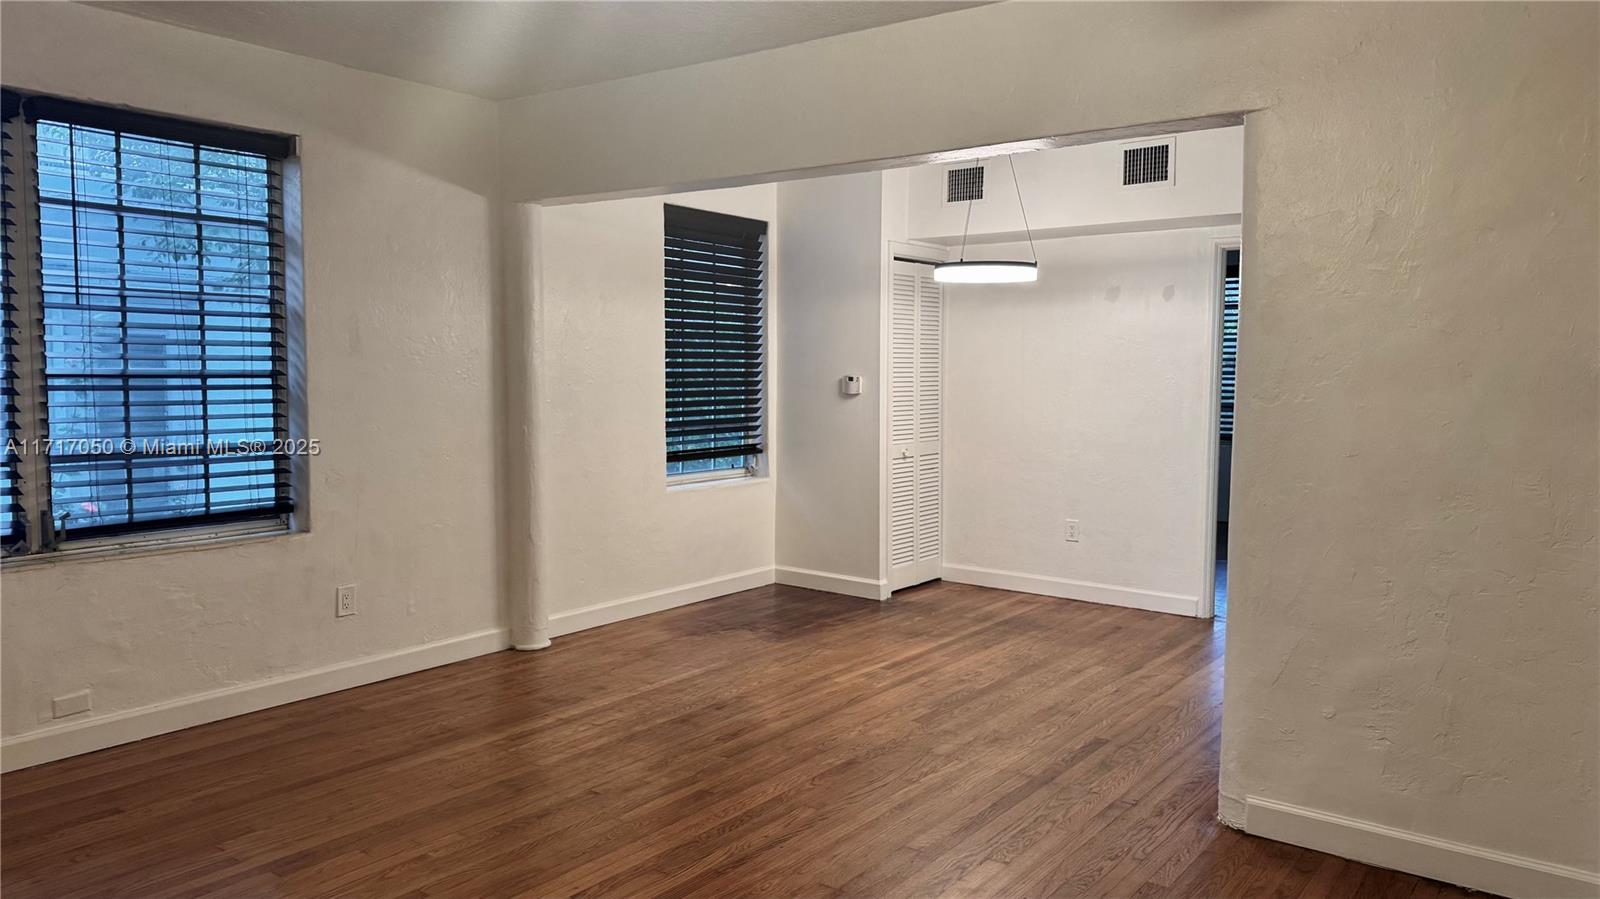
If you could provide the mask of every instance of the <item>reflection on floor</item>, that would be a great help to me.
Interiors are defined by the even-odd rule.
[[[1214,594],[1214,616],[1217,621],[1225,621],[1227,616],[1227,604],[1228,592],[1227,571],[1228,563],[1224,560],[1218,560],[1216,564]]]

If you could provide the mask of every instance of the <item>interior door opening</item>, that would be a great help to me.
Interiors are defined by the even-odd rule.
[[[1219,358],[1216,472],[1215,534],[1213,550],[1214,574],[1212,581],[1212,614],[1216,620],[1225,622],[1227,612],[1229,562],[1228,544],[1233,480],[1233,442],[1236,420],[1237,367],[1241,294],[1241,249],[1237,245],[1219,249],[1221,312]]]

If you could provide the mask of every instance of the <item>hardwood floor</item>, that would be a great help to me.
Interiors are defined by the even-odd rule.
[[[7,899],[101,896],[706,896],[710,897],[1091,896],[1456,896],[1463,890],[1228,831],[1215,822],[1222,663],[1221,624],[966,586],[934,583],[881,603],[771,586],[563,638],[538,654],[505,652],[7,775],[0,782],[0,884]]]

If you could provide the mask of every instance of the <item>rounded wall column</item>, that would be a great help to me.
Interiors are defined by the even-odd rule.
[[[516,203],[505,208],[506,272],[505,358],[508,372],[506,397],[510,506],[507,525],[510,536],[507,548],[509,621],[512,647],[527,652],[550,647],[549,603],[541,582],[546,567],[541,538],[545,523],[540,507],[543,441],[539,421],[540,398],[545,387],[540,369],[543,309],[539,259],[539,231],[542,211],[539,205]]]

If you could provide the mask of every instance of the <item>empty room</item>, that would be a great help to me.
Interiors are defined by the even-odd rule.
[[[0,2],[3,259],[0,511],[0,888],[7,897],[929,897],[1600,896],[1600,4],[993,2],[930,0],[391,2]]]

